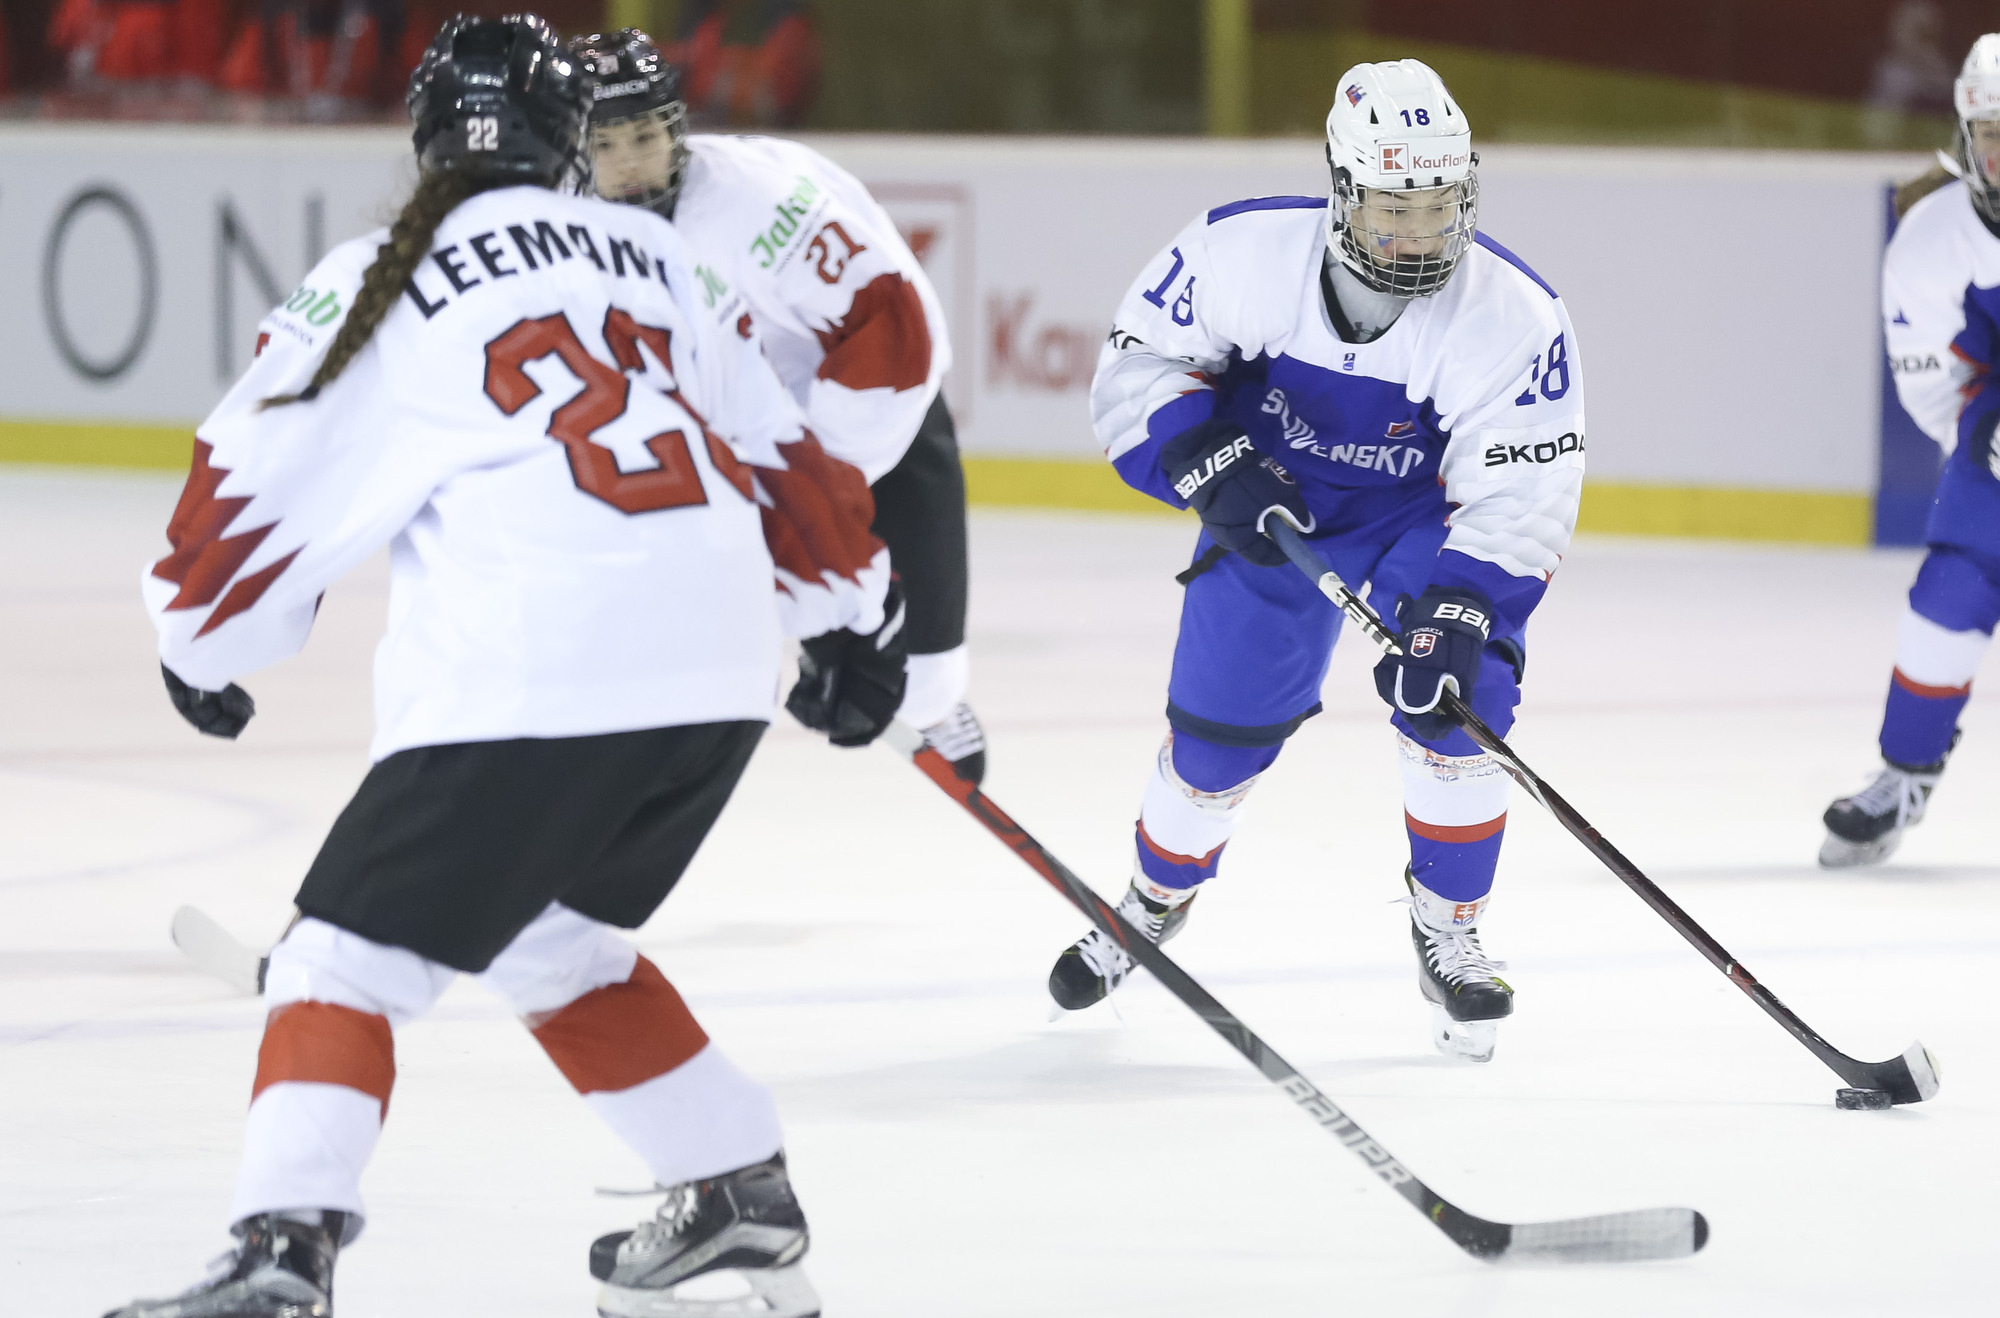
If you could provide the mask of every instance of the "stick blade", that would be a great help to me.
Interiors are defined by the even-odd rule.
[[[1709,1232],[1707,1220],[1700,1212],[1686,1208],[1660,1208],[1548,1222],[1513,1225],[1507,1248],[1496,1258],[1497,1262],[1532,1263],[1605,1263],[1677,1258],[1691,1256],[1706,1245]]]
[[[171,935],[176,946],[201,970],[221,980],[245,995],[256,996],[261,993],[264,958],[241,943],[204,912],[191,906],[183,906],[174,913],[171,926]]]
[[[1935,1059],[1926,1047],[1915,1041],[1899,1058],[1877,1065],[1876,1070],[1881,1082],[1873,1087],[1888,1090],[1894,1104],[1906,1104],[1926,1101],[1938,1094],[1940,1083]]]

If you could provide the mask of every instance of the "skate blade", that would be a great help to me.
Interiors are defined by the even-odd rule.
[[[1454,1021],[1442,1007],[1433,1007],[1433,1041],[1441,1054],[1454,1059],[1475,1063],[1485,1063],[1491,1061],[1497,1041],[1497,1021]]]
[[[667,1289],[630,1288],[606,1284],[601,1288],[596,1309],[601,1318],[819,1318],[822,1304],[798,1263],[786,1267],[766,1269],[721,1269],[698,1276]]]
[[[1824,841],[1818,856],[1818,864],[1824,868],[1834,869],[1858,867],[1881,863],[1895,852],[1901,840],[1901,830],[1897,830],[1874,842],[1857,843],[1829,834]]]

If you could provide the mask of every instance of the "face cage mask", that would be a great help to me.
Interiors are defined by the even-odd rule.
[[[685,103],[676,99],[665,105],[594,124],[586,131],[587,151],[592,167],[588,172],[581,190],[607,201],[646,207],[670,220],[686,175],[690,155],[687,145],[689,120]],[[606,196],[597,189],[594,167],[595,145],[589,133],[600,129],[639,123],[651,121],[668,139],[668,158],[664,184],[646,183],[638,191]]]
[[[1416,207],[1402,207],[1393,199],[1408,195],[1406,190],[1370,189],[1354,186],[1343,173],[1336,180],[1328,213],[1329,242],[1344,266],[1371,290],[1400,297],[1418,297],[1435,293],[1449,280],[1476,235],[1478,188],[1476,173],[1445,187],[1413,190],[1441,195]],[[1361,225],[1386,217],[1392,222],[1407,210],[1422,212],[1454,210],[1454,219],[1436,232],[1383,233]],[[1426,256],[1380,256],[1377,244],[1398,238],[1437,238],[1439,250]]]
[[[1988,174],[1983,165],[1984,155],[1974,139],[1973,122],[1992,122],[1960,119],[1958,123],[1958,141],[1963,180],[1967,183],[1974,207],[1989,224],[2000,224],[2000,180]]]

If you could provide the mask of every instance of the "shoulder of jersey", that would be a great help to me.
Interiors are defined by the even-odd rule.
[[[270,330],[283,330],[282,338],[314,347],[337,327],[349,310],[379,247],[388,239],[386,227],[339,244],[321,258],[297,288],[264,319]]]
[[[1503,340],[1513,337],[1513,327],[1536,326],[1555,332],[1562,319],[1559,293],[1519,256],[1481,231],[1451,280],[1437,296],[1445,302],[1453,324]]]
[[[1298,307],[1299,279],[1315,279],[1323,243],[1326,197],[1274,196],[1241,200],[1212,208],[1190,228],[1199,233],[1214,288],[1196,294],[1211,306],[1234,306],[1239,329],[1249,336],[1282,332]]]
[[[1927,244],[1985,230],[1971,204],[1967,185],[1962,180],[1953,180],[1918,201],[1897,224],[1894,239],[1906,243]]]
[[[689,210],[702,217],[727,213],[764,214],[771,205],[791,195],[798,187],[801,175],[825,164],[824,158],[804,146],[774,138],[700,133],[689,138],[690,168],[676,212],[676,222]]]

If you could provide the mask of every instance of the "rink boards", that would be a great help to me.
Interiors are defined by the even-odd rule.
[[[1924,451],[1886,397],[1875,297],[1888,182],[1920,172],[1925,161],[1906,156],[1498,146],[1482,151],[1481,228],[1517,253],[1564,295],[1579,330],[1590,405],[1591,484],[1583,515],[1588,529],[1860,544],[1876,538],[1878,501],[1888,539],[1907,539],[1907,506],[1921,507]],[[191,428],[245,365],[262,312],[293,295],[319,253],[388,219],[414,176],[404,132],[38,125],[0,130],[0,239],[16,257],[0,269],[0,460],[175,467],[185,463]],[[1205,208],[1249,195],[1323,192],[1326,172],[1314,141],[811,137],[877,192],[929,267],[950,319],[956,363],[948,384],[977,502],[1101,508],[1144,507],[1099,461],[1088,423],[1087,386],[1114,307],[1140,265]]]

